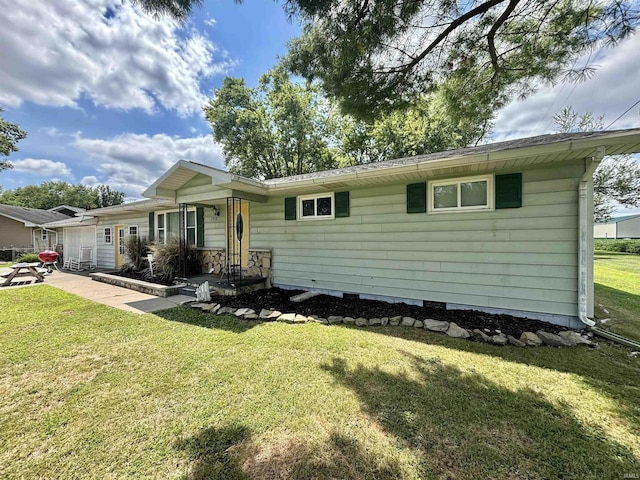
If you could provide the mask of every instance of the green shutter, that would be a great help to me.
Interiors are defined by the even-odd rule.
[[[335,217],[349,217],[350,213],[349,198],[349,191],[343,192],[335,192]]]
[[[148,237],[149,241],[153,242],[154,241],[155,229],[155,216],[154,212],[149,212],[148,217]]]
[[[495,209],[516,208],[520,208],[522,205],[522,173],[513,173],[515,174],[497,175],[495,177]]]
[[[407,184],[406,201],[407,213],[421,213],[426,212],[426,183]]]
[[[284,199],[285,207],[285,220],[296,220],[296,209],[297,197],[288,197]]]
[[[204,207],[196,207],[196,247],[204,247]]]

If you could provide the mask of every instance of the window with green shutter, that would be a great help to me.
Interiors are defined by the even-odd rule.
[[[196,207],[196,247],[204,247],[204,207]]]
[[[407,185],[406,192],[406,208],[407,213],[422,213],[426,212],[426,183],[416,183]]]
[[[149,212],[148,217],[148,237],[149,241],[153,242],[155,237],[155,213],[153,212]]]
[[[297,197],[288,197],[284,199],[285,213],[285,220],[296,220],[296,209]]]
[[[495,209],[516,208],[520,208],[522,205],[522,173],[513,173],[515,174],[495,175]]]
[[[350,213],[350,205],[349,191],[343,192],[335,192],[335,217],[349,217]]]

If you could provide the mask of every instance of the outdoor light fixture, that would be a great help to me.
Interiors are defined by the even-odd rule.
[[[215,221],[217,217],[221,216],[220,215],[220,212],[218,208],[215,206],[212,207],[213,213],[213,220]]]

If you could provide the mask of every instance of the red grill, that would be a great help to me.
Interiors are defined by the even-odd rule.
[[[41,262],[46,263],[52,263],[56,261],[58,257],[59,256],[57,252],[50,250],[46,250],[44,251],[39,253],[38,256]]]

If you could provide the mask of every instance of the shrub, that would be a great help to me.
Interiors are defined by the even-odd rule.
[[[125,243],[125,251],[128,258],[128,264],[123,267],[124,270],[142,271],[146,266],[146,258],[150,251],[150,245],[148,239],[145,237],[140,237],[136,235],[128,237]]]
[[[173,279],[179,273],[180,253],[180,248],[178,240],[171,240],[167,243],[153,246],[152,251],[154,258],[155,268],[153,272],[167,280]],[[202,272],[200,253],[194,246],[188,245],[186,248],[186,268],[185,275],[194,275]]]
[[[627,253],[640,254],[640,240],[629,240],[607,239],[596,239],[594,242],[594,249],[606,251]]]
[[[40,262],[40,260],[37,253],[24,253],[23,254],[19,256],[16,260],[17,263],[29,263]]]

